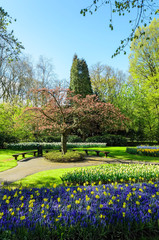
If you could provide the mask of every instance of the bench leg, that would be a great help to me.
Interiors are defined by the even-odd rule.
[[[83,150],[85,151],[87,156],[88,156],[88,150]]]
[[[36,156],[36,152],[33,152],[33,155]]]
[[[99,151],[96,151],[97,155],[98,157],[99,155]]]
[[[25,153],[24,154],[23,152],[22,157],[25,158]]]
[[[18,156],[15,156],[15,160],[17,160]]]

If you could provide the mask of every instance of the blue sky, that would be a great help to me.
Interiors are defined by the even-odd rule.
[[[130,25],[126,22],[128,18],[126,17],[119,17],[115,16],[113,17],[114,31],[111,31],[108,26],[109,25],[110,11],[109,7],[103,7],[93,15],[88,14],[84,18],[80,13],[81,8],[87,7],[92,0],[22,0],[4,0],[1,5],[12,17],[17,19],[16,23],[12,23],[11,27],[14,31],[14,35],[22,42],[25,49],[24,53],[31,55],[35,63],[38,59],[41,54],[42,55],[52,60],[55,72],[59,79],[64,79],[69,80],[70,70],[72,63],[73,55],[77,52],[78,57],[86,60],[88,67],[99,62],[127,72],[129,63],[128,59],[129,47],[127,49],[127,55],[120,54],[120,55],[112,59],[111,56],[119,45],[121,39],[128,36],[130,32]]]

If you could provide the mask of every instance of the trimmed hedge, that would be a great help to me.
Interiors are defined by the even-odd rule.
[[[128,147],[127,149],[126,147],[126,152],[130,154],[137,154],[137,148],[132,148]]]
[[[101,136],[88,137],[86,140],[86,142],[96,142],[107,143],[107,146],[126,146],[127,144],[127,139],[125,137],[118,135],[114,135],[109,134]]]
[[[50,152],[45,154],[44,157],[49,160],[53,162],[73,162],[82,161],[84,159],[85,153],[78,152],[74,152],[70,151],[72,152],[68,152],[64,155],[60,152]]]

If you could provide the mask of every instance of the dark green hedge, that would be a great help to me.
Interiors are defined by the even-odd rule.
[[[83,142],[81,138],[79,136],[75,135],[69,135],[68,138],[68,142],[72,143]]]
[[[86,140],[86,142],[96,142],[107,143],[107,146],[126,146],[127,144],[127,139],[124,137],[119,135],[115,135],[107,134],[108,135],[98,136],[88,137]]]
[[[126,150],[127,153],[133,154],[137,154],[137,148],[134,148],[128,147]]]

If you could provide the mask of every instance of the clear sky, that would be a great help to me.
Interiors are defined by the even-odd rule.
[[[108,26],[109,25],[110,11],[109,7],[103,7],[93,15],[88,14],[84,17],[80,14],[80,10],[88,5],[92,0],[16,0],[2,0],[1,6],[8,12],[10,16],[17,19],[16,23],[12,23],[11,27],[14,31],[14,35],[20,40],[25,48],[24,53],[31,55],[35,63],[38,59],[41,54],[42,55],[52,60],[55,72],[59,79],[64,79],[69,80],[70,72],[73,56],[76,52],[79,58],[84,58],[88,65],[88,67],[99,62],[127,72],[129,63],[128,59],[129,47],[127,49],[127,55],[120,54],[120,55],[112,59],[111,56],[119,45],[121,39],[128,36],[131,30],[130,26],[127,22],[127,17],[113,17],[114,27],[114,31],[111,31]]]

